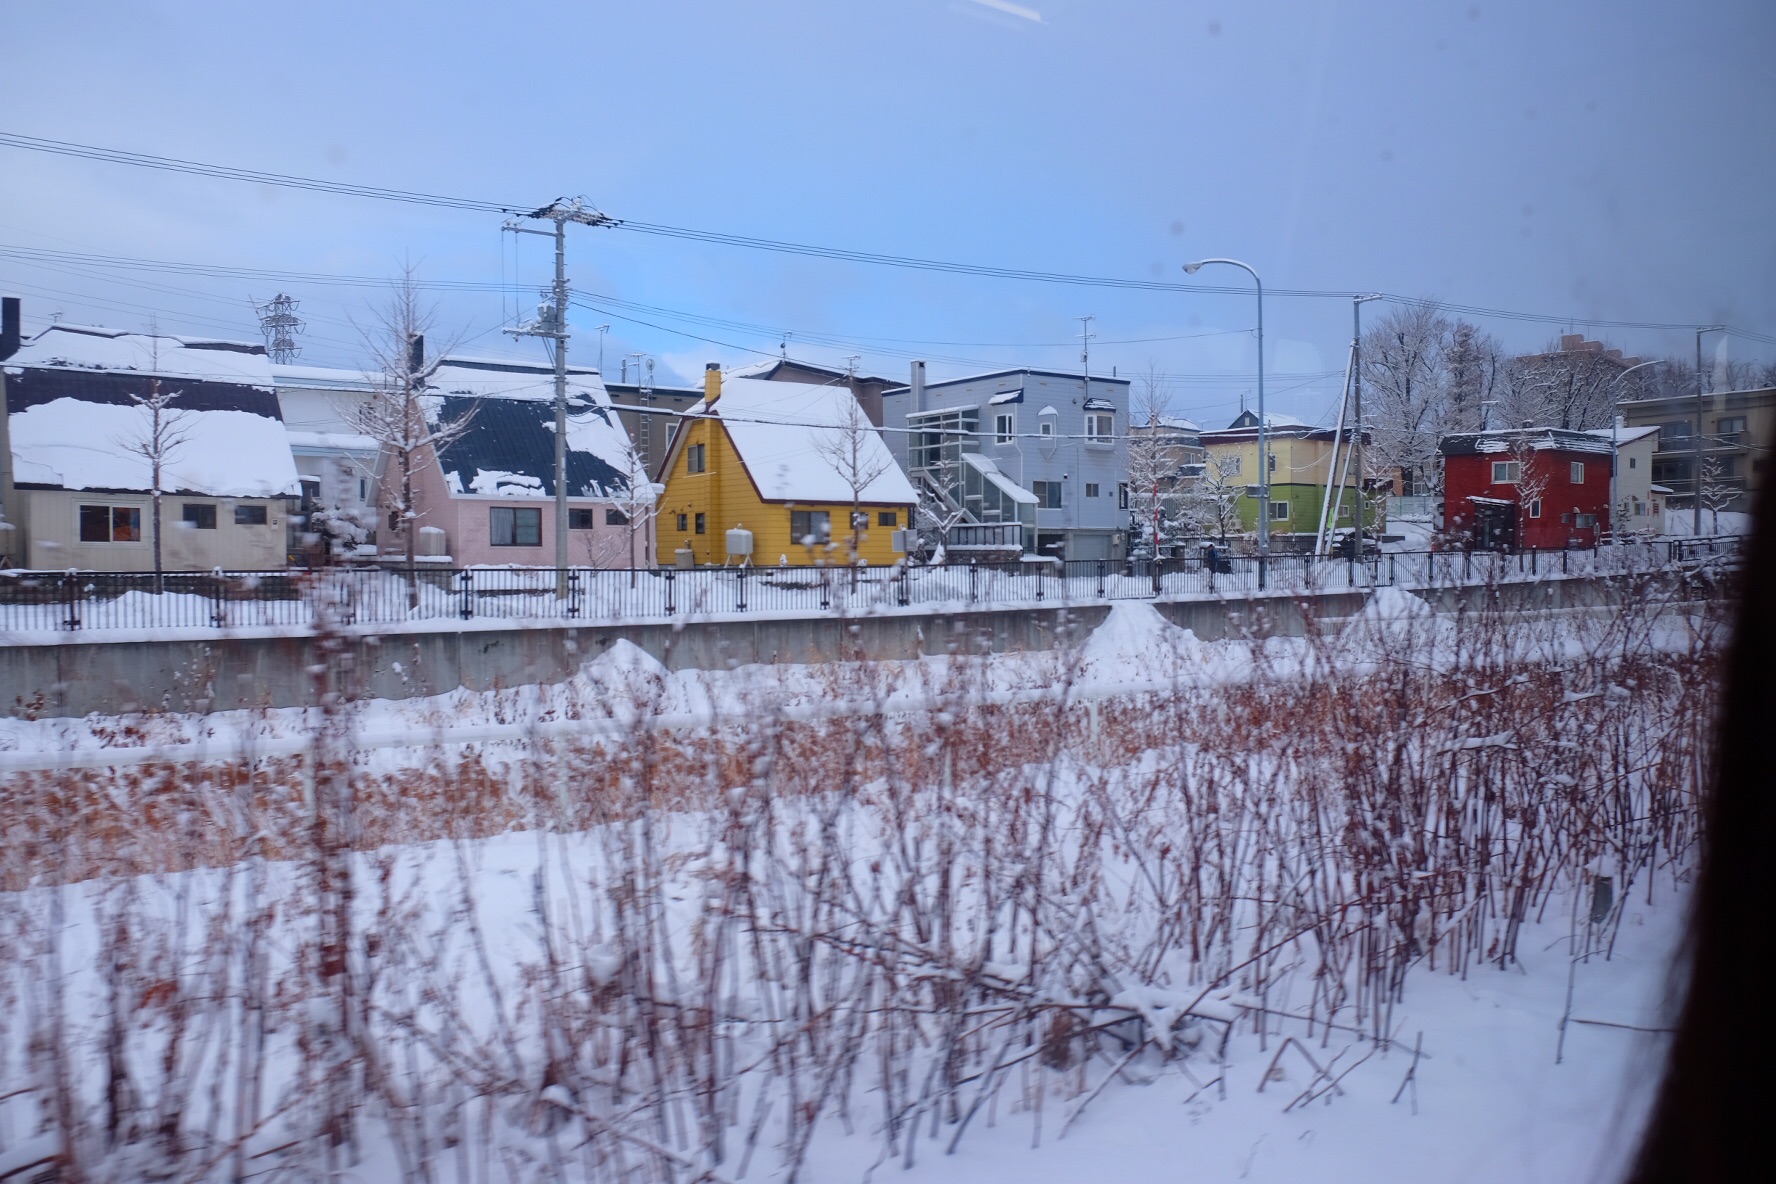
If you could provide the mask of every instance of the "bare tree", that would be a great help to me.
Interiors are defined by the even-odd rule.
[[[1182,462],[1178,432],[1170,412],[1170,395],[1154,364],[1150,363],[1146,374],[1139,378],[1131,407],[1128,446],[1128,471],[1132,519],[1148,534],[1152,557],[1159,558],[1169,511],[1176,511],[1176,487]]]
[[[150,474],[153,587],[156,594],[164,590],[163,534],[163,498],[166,470],[190,439],[192,428],[191,413],[172,405],[182,392],[164,390],[159,375],[150,376],[148,393],[144,395],[131,392],[129,396],[145,414],[146,421],[139,432],[121,443],[124,449],[147,460]],[[151,368],[158,370],[158,334],[151,328]]]
[[[432,311],[420,305],[412,267],[407,267],[385,306],[377,314],[374,328],[365,335],[374,363],[375,385],[370,397],[356,408],[357,428],[379,444],[383,466],[395,468],[399,480],[378,482],[383,503],[390,516],[389,526],[401,533],[404,543],[410,607],[418,606],[418,590],[414,572],[416,560],[416,534],[423,511],[416,506],[413,481],[417,466],[465,432],[472,418],[472,412],[446,421],[424,393],[427,380],[435,373],[450,347],[434,351],[429,360],[424,356],[425,336],[434,319]]]
[[[1623,359],[1619,351],[1596,349],[1561,349],[1557,343],[1539,354],[1518,358],[1511,364],[1500,406],[1508,426],[1528,424],[1574,430],[1589,430],[1608,426],[1613,419],[1616,382],[1632,359]]]
[[[1446,427],[1445,345],[1452,327],[1437,305],[1428,302],[1393,309],[1362,335],[1362,366],[1372,453],[1380,468],[1396,468],[1406,475],[1435,473],[1436,444]]]
[[[847,396],[836,424],[821,433],[814,441],[815,452],[839,477],[851,493],[851,530],[848,537],[849,561],[854,567],[859,559],[866,522],[862,508],[863,493],[893,466],[892,457],[881,443],[876,429],[854,397]]]
[[[1239,532],[1241,528],[1237,504],[1244,491],[1238,468],[1239,456],[1210,454],[1205,460],[1201,477],[1183,489],[1179,497],[1178,513],[1187,528],[1200,535],[1216,537],[1225,547],[1230,532]]]
[[[662,489],[651,481],[643,457],[631,447],[627,452],[627,470],[622,488],[610,491],[610,507],[621,519],[622,535],[616,538],[607,533],[595,533],[587,539],[588,557],[595,567],[609,567],[625,561],[631,573],[631,584],[635,583],[638,555],[649,553],[655,519],[658,513],[658,496]]]
[[[1705,456],[1701,465],[1697,494],[1703,506],[1711,515],[1714,533],[1719,534],[1719,513],[1731,507],[1738,498],[1740,490],[1728,477],[1721,459],[1714,456]]]

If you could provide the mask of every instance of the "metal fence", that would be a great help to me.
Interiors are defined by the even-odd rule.
[[[1511,552],[1400,552],[1332,559],[1281,553],[1265,558],[1212,551],[1168,560],[978,563],[939,566],[638,569],[417,568],[408,570],[337,568],[312,571],[175,573],[23,572],[0,572],[0,633],[116,630],[310,628],[323,618],[351,625],[482,619],[599,622],[738,615],[808,616],[835,612],[1057,605],[1107,600],[1220,597],[1384,586],[1431,587],[1676,568],[1733,556],[1738,540],[1703,538],[1629,543],[1586,550]]]

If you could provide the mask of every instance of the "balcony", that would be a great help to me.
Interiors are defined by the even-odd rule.
[[[1702,437],[1701,444],[1704,451],[1714,451],[1744,449],[1751,446],[1750,432],[1741,431],[1708,435]],[[1665,437],[1662,433],[1655,451],[1660,454],[1681,454],[1692,453],[1696,446],[1695,436],[1689,435]]]

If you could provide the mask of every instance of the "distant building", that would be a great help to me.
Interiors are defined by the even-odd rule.
[[[605,389],[647,473],[657,472],[665,456],[679,417],[703,399],[701,388],[658,386],[649,383],[605,382]]]
[[[305,562],[348,557],[363,549],[374,555],[379,498],[376,481],[379,447],[375,439],[363,434],[359,411],[377,388],[378,376],[356,370],[273,363],[272,371],[290,448],[300,477],[301,495],[291,549],[292,555]]]
[[[1438,446],[1444,460],[1444,529],[1461,536],[1467,545],[1482,550],[1550,549],[1595,545],[1610,527],[1611,442],[1593,433],[1552,428],[1521,428],[1446,436]]]
[[[660,502],[657,554],[660,564],[791,566],[850,563],[853,536],[858,558],[875,566],[902,560],[916,496],[905,475],[845,384],[813,385],[744,377],[725,379],[713,366],[706,373],[706,396],[681,419],[670,449],[655,477],[665,487]]]
[[[467,421],[466,431],[417,463],[415,477],[419,537],[416,549],[428,562],[467,565],[553,566],[555,562],[555,427],[553,372],[548,366],[503,360],[447,357],[426,382],[427,416],[433,422]],[[648,565],[650,517],[639,509],[651,500],[646,475],[595,371],[573,371],[568,384],[567,469],[570,565],[613,568]],[[390,480],[391,457],[384,451],[383,480]]]
[[[19,341],[16,301],[7,301],[5,334],[9,355],[0,360],[5,416],[0,418],[0,507],[8,528],[0,529],[5,564],[52,570],[144,571],[153,569],[152,465],[138,450],[147,438],[150,414],[136,401],[158,390],[166,397],[177,443],[163,452],[161,550],[165,570],[267,570],[285,565],[287,504],[299,495],[299,483],[264,346],[56,324],[26,341]]]
[[[1653,480],[1652,475],[1656,461],[1660,430],[1657,426],[1624,427],[1595,429],[1586,434],[1611,443],[1615,453],[1615,496],[1609,523],[1611,530],[1627,535],[1662,533],[1664,528],[1664,510],[1671,491]]]
[[[960,555],[973,548],[992,555],[1027,553],[1069,560],[1121,560],[1126,556],[1129,515],[1128,466],[1129,380],[1044,370],[1010,369],[935,383],[924,381],[924,363],[914,362],[912,383],[883,394],[888,442],[923,497],[963,516],[949,550]]]
[[[1698,443],[1704,464],[1704,486],[1718,489],[1725,503],[1718,508],[1748,512],[1766,476],[1771,444],[1776,438],[1776,388],[1710,392],[1698,400],[1692,395],[1632,400],[1620,405],[1627,425],[1661,428],[1652,465],[1652,481],[1669,489],[1671,507],[1692,508],[1696,489],[1696,456]]]
[[[1326,530],[1351,529],[1356,520],[1359,484],[1354,460],[1347,465],[1345,459],[1355,438],[1354,430],[1315,427],[1289,416],[1273,413],[1266,416],[1266,443],[1270,453],[1270,538],[1284,547],[1297,544],[1309,546],[1320,530],[1322,508],[1326,503],[1329,479],[1336,509],[1326,515]],[[1223,481],[1243,487],[1236,507],[1243,531],[1256,532],[1259,518],[1259,420],[1255,413],[1246,409],[1225,429],[1201,432],[1200,438],[1205,454],[1204,466],[1214,466]],[[1363,511],[1365,528],[1373,530],[1383,525],[1383,512],[1378,497],[1369,497]],[[1332,471],[1336,456],[1338,473]]]

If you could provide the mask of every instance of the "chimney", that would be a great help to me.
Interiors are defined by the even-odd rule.
[[[423,334],[416,334],[410,338],[408,365],[410,374],[418,374],[423,371],[425,362],[425,339]]]
[[[716,362],[710,362],[706,364],[704,383],[705,406],[713,406],[719,399],[721,394],[722,378],[720,364]]]
[[[911,370],[909,386],[909,394],[912,412],[921,412],[925,410],[925,373],[926,363],[922,360],[911,361]]]
[[[20,300],[17,296],[0,298],[0,361],[10,357],[21,347],[21,337]]]

